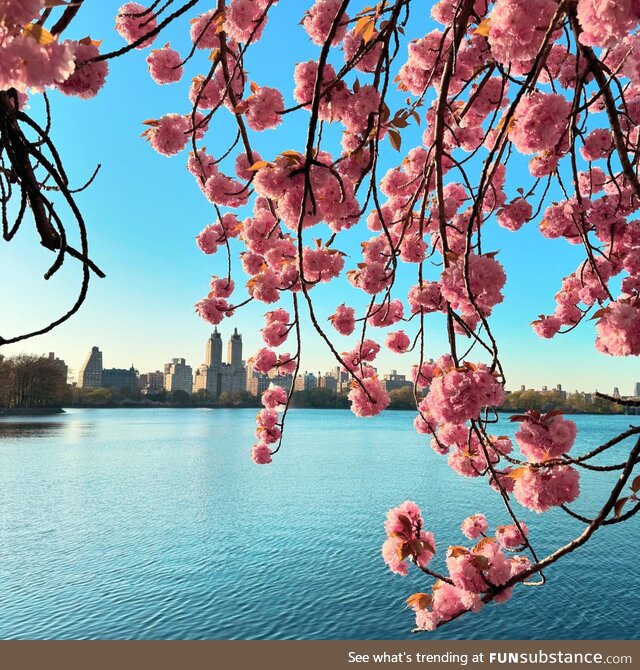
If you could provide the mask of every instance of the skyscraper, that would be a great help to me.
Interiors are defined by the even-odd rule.
[[[238,333],[237,328],[234,328],[234,332],[230,339],[229,338],[227,353],[227,364],[231,366],[233,371],[235,371],[243,367],[242,356],[242,336]]]
[[[217,398],[223,393],[241,392],[246,390],[247,378],[247,373],[245,365],[242,359],[242,339],[236,328],[227,345],[227,363],[222,363],[222,339],[216,327],[205,345],[205,361],[195,372],[193,384],[193,392],[206,390],[213,398]]]
[[[102,381],[103,364],[102,353],[97,346],[94,346],[79,371],[77,385],[81,388],[86,388],[93,389],[101,387]]]
[[[165,364],[165,372],[164,377],[165,389],[170,392],[180,390],[191,394],[193,385],[193,376],[191,366],[187,365],[184,358],[173,358],[171,363]]]
[[[634,391],[634,396],[636,397],[640,397],[640,382],[636,382],[635,384]]]
[[[207,342],[205,350],[205,365],[210,367],[222,364],[222,351],[223,345],[221,336],[216,327]]]

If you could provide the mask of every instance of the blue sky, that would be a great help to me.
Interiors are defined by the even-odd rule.
[[[207,67],[206,54],[190,63],[182,83],[159,88],[148,76],[144,50],[110,62],[109,82],[97,98],[86,102],[53,93],[54,136],[72,178],[80,185],[91,173],[97,162],[103,165],[97,181],[78,198],[88,223],[92,257],[108,273],[105,280],[93,280],[88,299],[79,315],[50,334],[2,349],[3,354],[56,351],[76,372],[93,344],[102,348],[106,366],[127,367],[132,363],[141,371],[160,369],[171,357],[184,357],[194,366],[201,364],[210,327],[194,314],[193,304],[206,293],[210,275],[224,273],[225,256],[205,257],[197,248],[193,238],[216,216],[185,168],[186,153],[169,160],[154,153],[140,136],[143,120],[171,112],[189,112],[188,81]],[[638,359],[614,359],[595,352],[593,322],[549,342],[536,337],[528,324],[539,314],[552,312],[561,277],[575,269],[581,258],[580,249],[559,240],[544,240],[533,222],[515,235],[489,223],[485,232],[485,250],[497,249],[508,276],[504,302],[494,310],[493,324],[500,346],[510,388],[561,384],[568,389],[611,391],[615,385],[628,394],[640,376]],[[71,304],[80,279],[79,267],[70,261],[49,283],[41,278],[51,262],[51,255],[40,247],[32,229],[27,224],[11,244],[0,243],[0,281],[6,288],[0,300],[0,332],[4,337],[46,324]],[[273,10],[262,42],[255,46],[247,62],[250,79],[282,90],[288,103],[292,101],[294,63],[318,57],[318,51],[298,24],[307,3],[282,0]],[[123,42],[112,28],[119,1],[86,2],[67,36],[103,39],[103,51],[122,46]],[[290,115],[280,129],[252,136],[253,144],[267,160],[284,149],[303,149],[308,113],[303,111]],[[261,345],[258,331],[265,305],[253,303],[220,326],[225,340],[236,326],[243,335],[246,357]],[[363,305],[365,301],[343,282],[313,289],[321,316],[324,320],[342,301]],[[302,369],[323,370],[335,366],[334,360],[306,322]],[[227,111],[219,114],[204,143],[211,154],[218,156],[234,131]],[[335,246],[348,254],[347,267],[355,267],[360,242],[371,234],[366,230],[349,230]],[[427,319],[427,355],[437,357],[447,348],[440,318]],[[167,42],[186,53],[189,23],[185,18],[160,37],[157,47]],[[377,361],[380,371],[407,371],[413,361],[410,354],[399,356],[383,352]],[[515,188],[531,184],[525,162],[514,163],[506,186],[509,199],[516,195]],[[428,17],[429,3],[424,3],[424,16],[415,15],[410,38],[433,29]],[[416,281],[413,267],[399,278],[396,296]],[[405,147],[415,146],[421,131],[414,128],[405,130]],[[382,174],[399,156],[387,147]],[[339,350],[351,349],[354,340],[337,336]],[[240,268],[235,268],[237,284],[245,282]],[[328,235],[322,228],[313,231],[313,237]],[[416,332],[413,322],[405,329],[411,336]],[[233,299],[243,300],[242,286]],[[201,2],[203,12],[212,3]],[[384,332],[375,331],[379,342]]]

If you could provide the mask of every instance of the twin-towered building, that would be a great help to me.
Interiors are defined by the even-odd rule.
[[[223,344],[221,335],[216,328],[207,341],[205,348],[205,362],[196,370],[193,382],[193,393],[206,389],[212,397],[217,398],[223,393],[243,392],[247,390],[247,367],[242,358],[243,345],[241,336],[235,328],[227,344],[227,359],[225,364],[223,360]]]

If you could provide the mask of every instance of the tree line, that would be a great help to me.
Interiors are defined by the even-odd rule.
[[[0,407],[11,408],[41,408],[59,406],[67,393],[66,372],[65,368],[55,361],[48,358],[27,354],[22,354],[8,358],[0,358]]]

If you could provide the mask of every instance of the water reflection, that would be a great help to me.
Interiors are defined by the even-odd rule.
[[[41,437],[45,437],[57,432],[65,428],[65,424],[61,422],[47,421],[14,421],[16,420],[7,421],[0,419],[0,439]]]

